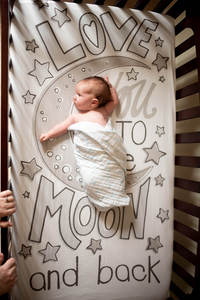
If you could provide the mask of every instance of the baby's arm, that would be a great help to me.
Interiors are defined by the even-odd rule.
[[[110,96],[110,101],[106,103],[106,105],[104,107],[106,111],[107,115],[111,114],[117,106],[119,102],[118,96],[116,91],[115,89],[109,81],[107,76],[105,79],[108,83],[110,88],[111,98]]]
[[[39,136],[40,141],[43,142],[51,138],[54,138],[59,136],[67,132],[69,126],[75,123],[74,116],[75,115],[70,115],[68,118],[59,124],[55,126],[46,133]]]

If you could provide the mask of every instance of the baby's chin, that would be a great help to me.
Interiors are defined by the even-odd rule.
[[[90,110],[86,108],[80,108],[78,104],[77,105],[76,101],[73,100],[74,105],[74,109],[73,110],[75,109],[76,111],[81,112],[86,112]],[[92,110],[92,109],[91,108],[91,110]]]

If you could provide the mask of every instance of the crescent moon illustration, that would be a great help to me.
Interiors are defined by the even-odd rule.
[[[153,168],[153,166],[152,166],[150,167],[149,167],[140,171],[130,174],[128,174],[126,178],[126,182],[125,189],[127,189],[131,187],[136,185],[142,180],[150,173]]]
[[[54,126],[68,117],[74,108],[72,101],[75,91],[75,87],[78,82],[86,77],[93,76],[115,68],[130,67],[136,66],[148,69],[152,69],[144,63],[128,57],[111,56],[96,59],[85,62],[69,69],[57,77],[44,91],[40,98],[39,98],[35,113],[34,125],[35,137],[39,152],[46,166],[54,175],[68,186],[81,191],[84,191],[80,174],[75,161],[73,147],[73,140],[68,132],[62,136],[49,140],[44,143],[40,143],[39,138],[39,134],[46,132]],[[139,174],[132,175],[128,177],[129,182],[135,182]]]

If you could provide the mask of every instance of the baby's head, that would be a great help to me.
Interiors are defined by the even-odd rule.
[[[87,83],[90,89],[92,94],[94,94],[96,99],[98,99],[98,103],[96,107],[94,108],[98,108],[105,105],[110,99],[110,89],[109,85],[105,79],[101,77],[95,76],[90,76],[92,77],[88,77],[80,81],[82,83]]]

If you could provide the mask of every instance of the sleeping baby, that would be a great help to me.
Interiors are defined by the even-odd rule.
[[[79,112],[72,114],[65,120],[51,129],[46,133],[39,136],[40,141],[43,142],[51,138],[57,137],[70,130],[74,131],[74,148],[76,161],[79,168],[86,194],[91,202],[101,211],[106,211],[114,207],[129,205],[130,199],[124,190],[125,186],[126,168],[126,152],[123,146],[121,138],[112,127],[109,115],[111,114],[118,104],[118,97],[115,89],[108,80],[97,76],[82,79],[76,86],[76,92],[73,98],[73,103]]]

